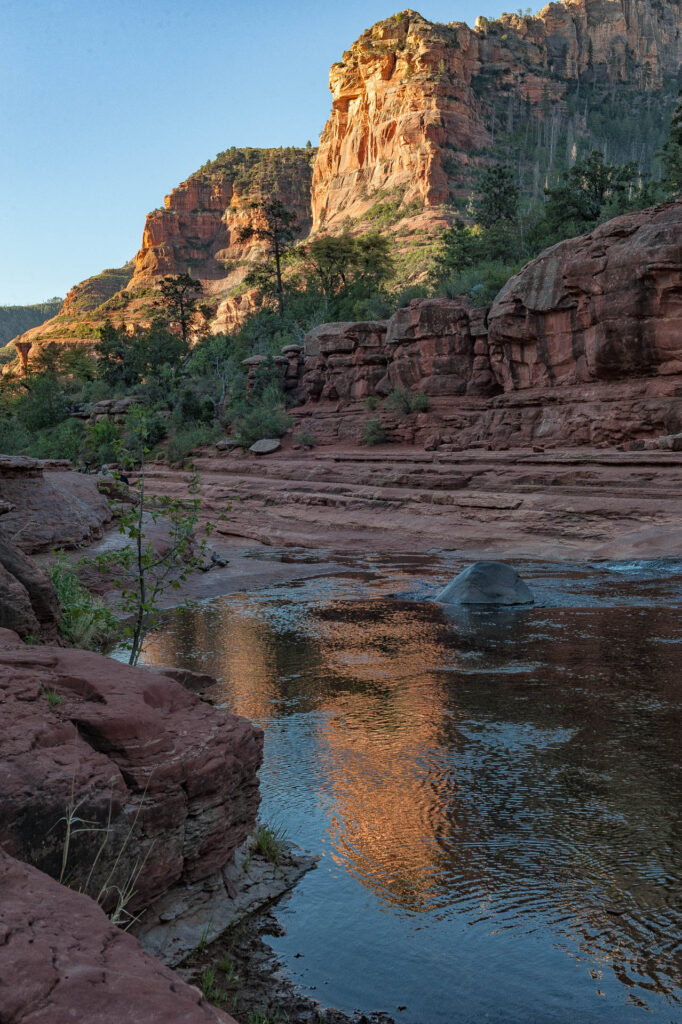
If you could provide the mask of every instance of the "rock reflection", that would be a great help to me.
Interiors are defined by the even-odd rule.
[[[472,924],[488,920],[492,932],[509,929],[521,934],[546,929],[548,941],[591,963],[594,978],[607,969],[632,991],[631,1003],[646,1003],[651,992],[679,999],[681,913],[675,898],[682,870],[682,780],[679,762],[682,697],[681,649],[677,614],[663,605],[530,609],[499,615],[446,616],[440,607],[383,600],[332,601],[321,607],[292,598],[230,598],[184,614],[152,640],[146,659],[161,664],[179,663],[223,677],[213,697],[273,730],[292,716],[304,716],[315,759],[303,798],[324,790],[329,802],[327,831],[335,860],[393,911],[402,915],[459,914]]]

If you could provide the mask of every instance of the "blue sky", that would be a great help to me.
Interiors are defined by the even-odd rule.
[[[398,3],[341,0],[337,3],[201,0],[0,0],[0,305],[36,302],[57,294],[106,267],[122,265],[138,249],[146,212],[162,203],[163,196],[210,157],[230,146],[315,145],[331,108],[327,82],[329,67],[367,26],[400,10]],[[473,22],[479,13],[492,17],[511,7],[485,0],[483,9],[471,0],[426,0],[416,8],[429,20]]]

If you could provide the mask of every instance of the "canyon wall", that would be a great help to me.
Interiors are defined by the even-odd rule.
[[[71,290],[58,316],[20,337],[35,350],[47,341],[91,343],[106,318],[132,326],[148,324],[154,314],[154,289],[162,276],[189,271],[201,280],[213,313],[212,330],[230,330],[259,305],[257,295],[240,287],[251,263],[263,249],[258,243],[240,241],[241,229],[255,225],[251,201],[264,194],[278,196],[298,217],[299,233],[378,230],[393,235],[402,280],[420,279],[428,269],[434,237],[457,216],[464,216],[481,167],[499,159],[516,167],[522,191],[539,199],[544,185],[588,149],[599,148],[614,162],[634,161],[648,170],[665,137],[677,90],[682,54],[682,9],[678,0],[565,0],[548,5],[534,17],[506,14],[495,20],[479,18],[474,26],[431,23],[412,10],[404,11],[369,28],[331,68],[332,111],[317,149],[225,150],[166,196],[163,207],[147,215],[140,249],[131,265],[99,274]]]
[[[667,82],[669,95],[682,62],[682,14],[679,3],[644,0],[575,0],[550,4],[532,18],[506,14],[494,21],[479,17],[473,30],[463,23],[433,24],[409,9],[368,29],[331,69],[332,114],[323,132],[313,174],[312,199],[314,230],[337,231],[345,221],[381,220],[381,209],[396,222],[421,215],[414,228],[425,229],[423,210],[430,212],[429,223],[438,223],[436,212],[465,198],[475,185],[475,170],[495,153],[496,137],[504,136],[499,157],[518,164],[520,183],[536,192],[552,160],[539,160],[536,152],[538,139],[558,155],[581,139],[607,149],[612,126],[591,124],[589,110],[602,104],[606,93],[630,85],[638,90],[632,108],[648,92],[659,92]],[[551,121],[551,140],[545,137]]]
[[[465,300],[418,299],[386,321],[323,325],[306,335],[299,371],[297,419],[322,443],[360,440],[368,419],[379,418],[390,440],[423,443],[445,435],[437,444],[506,446],[538,443],[555,445],[618,443],[682,431],[682,201],[616,218],[587,235],[552,246],[508,282],[488,311],[471,307]],[[422,391],[429,399],[429,411],[401,414],[380,402],[395,391]]]

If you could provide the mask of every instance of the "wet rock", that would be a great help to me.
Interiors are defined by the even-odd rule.
[[[530,589],[515,570],[505,563],[493,561],[479,561],[468,567],[440,592],[436,600],[441,603],[456,604],[520,605],[533,603],[534,599]]]
[[[265,438],[257,441],[254,444],[250,446],[249,451],[258,455],[266,455],[275,452],[281,447],[281,443],[279,439],[271,438]]]
[[[0,851],[0,940],[2,967],[0,974],[0,1018],[4,1024],[71,1024],[75,1021],[87,1021],[91,1024],[164,1024],[175,1020],[184,1024],[235,1024],[232,1017],[206,1002],[199,990],[188,984],[140,948],[138,941],[114,925],[92,899],[60,884],[34,868],[21,863]]]

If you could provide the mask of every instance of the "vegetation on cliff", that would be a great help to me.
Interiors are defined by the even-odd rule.
[[[0,347],[7,345],[12,339],[33,327],[38,326],[57,314],[63,302],[61,298],[55,297],[44,302],[24,306],[18,305],[13,305],[0,306]]]

